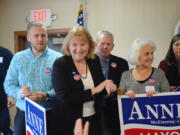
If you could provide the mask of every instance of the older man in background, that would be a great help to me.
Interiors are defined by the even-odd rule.
[[[113,36],[111,32],[107,31],[100,31],[97,33],[96,40],[96,45],[97,55],[99,56],[101,63],[102,70],[105,78],[108,79],[113,80],[113,81],[119,88],[119,85],[122,73],[127,70],[129,69],[127,61],[122,58],[112,55],[111,53],[114,47],[113,38]],[[105,123],[106,131],[110,132],[111,135],[120,135],[120,125],[118,107],[117,96],[117,92],[113,93],[109,96],[105,97],[104,112]]]

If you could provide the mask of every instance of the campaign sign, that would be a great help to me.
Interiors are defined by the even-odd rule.
[[[44,108],[38,104],[31,100],[27,98],[25,98],[25,104],[26,110],[25,110],[26,126],[26,135],[44,135],[48,134],[45,132],[47,131],[46,126],[46,112],[45,108]]]
[[[153,96],[152,98],[147,97],[146,94],[137,94],[135,98],[131,99],[127,96],[118,96],[119,115],[120,117],[121,135],[180,135],[180,92],[168,92],[166,93],[162,93],[154,95]]]

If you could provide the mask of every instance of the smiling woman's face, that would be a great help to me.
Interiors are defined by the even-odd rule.
[[[173,51],[176,58],[176,59],[180,60],[180,40],[177,40],[173,45]]]
[[[83,36],[76,36],[72,37],[71,41],[70,42],[69,49],[71,54],[74,61],[78,61],[79,62],[85,60],[86,56],[87,57],[89,50],[89,41],[88,41],[86,36],[82,35]]]
[[[139,59],[140,65],[147,67],[151,67],[151,66],[153,62],[154,57],[153,56],[154,51],[153,47],[147,44],[148,45],[143,46],[140,50],[140,54]]]

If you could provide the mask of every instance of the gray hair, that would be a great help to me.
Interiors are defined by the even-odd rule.
[[[100,36],[111,36],[112,38],[112,43],[114,40],[114,38],[112,33],[106,30],[101,30],[103,31],[99,31],[96,36],[96,39],[95,37],[97,44],[99,41]]]
[[[31,27],[35,26],[39,27],[44,28],[44,29],[47,33],[47,27],[42,23],[37,21],[35,22],[30,22],[27,27],[27,33],[29,33],[29,31],[31,28]]]
[[[153,41],[142,38],[138,38],[136,39],[135,39],[131,47],[128,58],[128,62],[132,65],[140,65],[139,59],[140,53],[141,48],[147,45],[149,45],[153,48],[154,52],[156,50],[156,46],[154,42]]]

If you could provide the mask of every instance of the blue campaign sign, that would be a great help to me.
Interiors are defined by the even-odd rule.
[[[26,135],[44,135],[48,134],[45,132],[47,131],[46,126],[46,112],[45,108],[44,108],[38,104],[31,100],[27,98],[25,98],[25,104],[26,108],[25,112],[26,124]]]
[[[180,135],[180,92],[169,92],[167,93],[162,93],[154,95],[152,98],[147,97],[145,94],[141,94],[137,95],[134,99],[130,99],[129,97],[125,96],[118,96],[118,101],[119,111],[121,130],[121,135]]]

